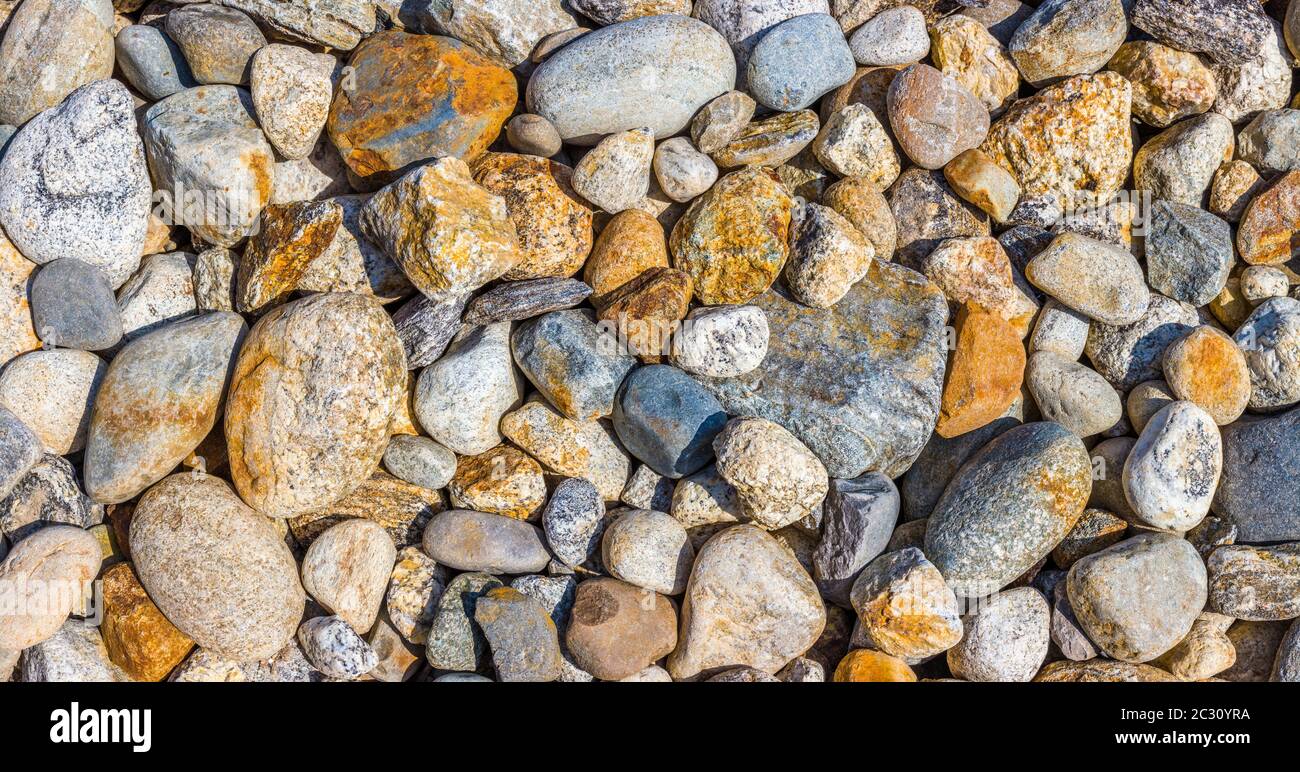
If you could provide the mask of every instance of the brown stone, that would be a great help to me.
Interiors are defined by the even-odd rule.
[[[599,302],[601,298],[651,268],[668,266],[668,253],[664,229],[652,215],[637,209],[630,209],[613,216],[598,237],[584,268],[583,279],[593,290],[593,302]]]
[[[1014,177],[1002,167],[998,165],[985,153],[976,148],[961,153],[944,167],[945,178],[956,193],[964,199],[978,207],[998,222],[1006,222],[1019,199],[1020,188]]]
[[[985,237],[949,238],[926,257],[921,266],[921,272],[941,289],[950,302],[959,304],[973,302],[1011,323],[1022,338],[1027,335],[1038,306],[1018,282],[1006,252],[996,238]]]
[[[1062,570],[1067,570],[1078,560],[1088,555],[1102,550],[1123,539],[1128,527],[1128,522],[1111,513],[1101,509],[1090,508],[1085,510],[1070,531],[1058,546],[1052,550],[1051,557],[1056,566]]]
[[[287,204],[270,204],[263,210],[260,229],[250,240],[239,263],[237,278],[236,309],[244,313],[258,313],[283,300],[294,290],[312,262],[321,256],[334,240],[343,218],[342,206],[332,201],[303,201]]]
[[[1255,196],[1248,205],[1240,222],[1237,237],[1237,245],[1240,256],[1244,261],[1253,265],[1278,265],[1286,262],[1292,258],[1292,241],[1300,227],[1300,170],[1289,172],[1279,178],[1268,188]]]
[[[942,18],[931,27],[931,56],[940,70],[971,92],[994,115],[1000,114],[1016,97],[1020,82],[1020,74],[1005,47],[994,38],[983,25],[968,16],[953,15]]]
[[[582,267],[592,249],[592,210],[578,198],[572,187],[572,169],[556,162],[534,156],[505,153],[487,153],[472,166],[475,181],[506,201],[510,218],[515,227],[521,259],[503,278],[513,280],[571,276]]]
[[[674,266],[690,275],[699,301],[707,305],[745,303],[768,289],[784,267],[789,251],[788,239],[793,201],[772,172],[757,168],[747,168],[727,175],[718,181],[711,190],[695,200],[673,231],[670,242]]]
[[[1235,276],[1229,278],[1225,286],[1216,297],[1208,306],[1215,318],[1228,329],[1234,330],[1241,326],[1253,311],[1253,307],[1241,291],[1239,278]]]
[[[670,653],[677,645],[677,614],[673,603],[668,597],[616,579],[601,577],[582,582],[578,585],[566,635],[566,644],[575,665],[601,680],[618,680],[633,675]]]
[[[902,71],[892,82],[887,97],[889,121],[898,142],[908,157],[919,166],[926,169],[938,169],[963,151],[977,147],[983,142],[989,129],[989,111],[972,93],[953,78],[926,64],[914,64]]]
[[[897,261],[908,268],[919,269],[925,257],[945,240],[956,237],[988,236],[990,232],[989,218],[977,208],[961,199],[948,184],[941,172],[913,167],[905,170],[891,188],[888,195],[897,233]]]
[[[1212,70],[1199,55],[1172,48],[1153,41],[1134,41],[1122,45],[1106,67],[1122,75],[1133,85],[1132,110],[1135,117],[1150,126],[1165,128],[1181,118],[1209,111],[1218,95],[1218,87]]]
[[[822,204],[838,212],[873,245],[875,259],[886,262],[892,261],[897,243],[897,231],[893,215],[888,201],[875,187],[873,181],[859,178],[845,178],[829,186],[822,195]]]
[[[1242,160],[1234,160],[1220,166],[1213,176],[1207,210],[1234,224],[1240,220],[1250,202],[1264,186],[1264,181],[1250,164]]]
[[[289,519],[288,524],[293,536],[303,548],[307,547],[323,532],[338,523],[351,518],[365,518],[383,526],[399,550],[408,546],[420,544],[424,527],[432,516],[446,508],[441,493],[405,482],[383,471],[376,471],[347,496],[332,504]]]
[[[951,438],[982,427],[1002,416],[1020,394],[1026,361],[1025,350],[1019,333],[1011,323],[973,303],[968,302],[962,307],[957,320],[956,348],[952,355],[942,399],[936,432],[942,437]]]
[[[101,576],[102,585],[103,619],[100,629],[111,661],[137,681],[160,681],[181,662],[196,644],[170,622],[150,599],[129,563],[118,563],[105,570]]]
[[[809,109],[786,113],[779,113],[766,119],[749,123],[735,138],[718,150],[710,154],[711,159],[722,169],[752,165],[765,166],[778,166],[795,157],[815,139],[820,130],[820,122],[817,114]]]
[[[620,339],[626,339],[630,353],[656,360],[670,352],[673,334],[689,310],[693,283],[690,274],[672,268],[661,267],[649,269],[609,294],[603,296],[598,306],[598,320],[616,322]]]
[[[850,104],[864,104],[884,123],[887,115],[887,93],[893,80],[904,67],[903,65],[859,68],[851,80],[831,93],[823,99],[820,116],[823,121]]]
[[[1200,326],[1166,347],[1163,357],[1165,379],[1178,399],[1190,401],[1202,408],[1221,426],[1226,426],[1241,417],[1249,402],[1251,394],[1251,377],[1244,354],[1231,337],[1219,330],[1209,326]]]
[[[917,677],[910,667],[901,659],[876,651],[865,649],[858,649],[849,652],[839,663],[834,672],[833,681],[838,682],[915,682]]]
[[[1064,660],[1048,663],[1033,680],[1037,682],[1054,683],[1144,682],[1161,682],[1178,681],[1176,677],[1161,669],[1145,664],[1136,664],[1114,660],[1098,659],[1092,659],[1078,662]]]

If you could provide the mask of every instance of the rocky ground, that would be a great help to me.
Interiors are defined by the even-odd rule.
[[[177,0],[0,0],[0,680],[43,681],[881,681],[1300,680],[1300,442],[1300,100],[1292,100],[1300,46],[1299,0],[719,0]]]

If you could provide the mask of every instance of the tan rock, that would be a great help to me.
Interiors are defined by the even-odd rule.
[[[847,219],[854,228],[871,242],[875,259],[885,262],[892,261],[897,242],[897,231],[893,214],[886,199],[870,180],[858,178],[845,178],[829,186],[822,196],[822,204],[834,210]]]
[[[1122,75],[1131,83],[1133,90],[1132,110],[1135,117],[1148,125],[1163,128],[1185,117],[1210,110],[1219,92],[1212,70],[1201,56],[1169,47],[1153,41],[1134,41],[1122,45],[1106,67]]]
[[[277,151],[287,159],[303,159],[312,152],[327,120],[333,95],[332,75],[338,63],[334,56],[312,52],[303,47],[273,43],[258,50],[252,57],[250,71],[250,86],[252,99],[265,134]]]
[[[847,219],[829,207],[811,203],[796,211],[791,228],[791,256],[785,272],[785,284],[797,301],[814,308],[829,308],[841,300],[869,271],[874,259],[874,247]]]
[[[1144,143],[1133,158],[1133,178],[1135,189],[1148,192],[1154,198],[1200,207],[1218,168],[1232,158],[1235,142],[1232,124],[1220,114],[1211,112],[1189,118],[1179,122]]]
[[[371,297],[349,293],[328,293],[305,298],[274,309],[253,326],[243,346],[230,384],[225,419],[231,476],[240,495],[261,513],[274,517],[289,517],[337,502],[362,483],[377,466],[406,381],[405,355],[391,320]]]
[[[1208,306],[1215,318],[1228,329],[1236,330],[1249,316],[1254,309],[1241,290],[1239,278],[1234,276],[1229,278],[1225,286],[1216,297]]]
[[[630,353],[643,357],[648,361],[657,361],[671,352],[673,337],[690,308],[693,286],[692,277],[683,271],[663,267],[649,269],[617,289],[601,297],[596,318],[616,324],[620,340],[625,340]]]
[[[500,430],[506,437],[540,462],[547,471],[566,477],[584,478],[594,485],[605,501],[618,501],[628,479],[631,461],[621,449],[611,429],[604,423],[597,421],[574,421],[565,417],[540,398],[535,398],[501,419]]]
[[[615,215],[606,225],[597,239],[584,268],[583,280],[593,288],[594,302],[651,268],[668,266],[667,244],[663,228],[652,214],[636,209],[630,209]]]
[[[921,266],[921,272],[941,289],[950,302],[961,304],[973,302],[1011,323],[1022,338],[1028,334],[1033,317],[1037,310],[1037,304],[1017,282],[1009,258],[997,239],[986,236],[964,238],[949,238],[925,258]]]
[[[1084,661],[1074,661],[1062,660],[1047,664],[1033,680],[1037,682],[1052,683],[1146,682],[1158,682],[1177,681],[1178,679],[1165,671],[1147,664],[1137,664],[1105,659],[1091,659]]]
[[[115,56],[113,35],[114,15],[110,0],[25,0],[9,20],[0,51],[0,124],[21,126],[38,113],[57,105],[70,93],[81,85],[112,77]]]
[[[944,167],[944,175],[950,186],[965,200],[977,206],[999,223],[1006,222],[1020,197],[1020,188],[1014,177],[1002,167],[998,165],[985,153],[977,149],[971,149],[957,156]]]
[[[15,544],[0,565],[0,587],[6,588],[7,604],[13,604],[0,628],[0,650],[17,652],[42,642],[54,635],[73,611],[79,609],[88,587],[99,571],[102,555],[98,541],[89,533],[75,526],[52,525],[38,530]]]
[[[92,407],[106,370],[105,362],[93,353],[72,349],[42,349],[24,354],[10,361],[0,373],[0,407],[7,408],[20,418],[40,440],[47,451],[57,455],[68,455],[84,448],[91,418]]]
[[[914,64],[903,70],[892,82],[887,97],[888,117],[896,139],[906,155],[919,166],[926,169],[938,169],[963,151],[977,147],[984,141],[989,129],[989,110],[968,89],[953,78],[926,64]]]
[[[569,167],[539,157],[506,153],[486,153],[472,167],[475,181],[491,192],[505,200],[518,240],[521,259],[503,278],[510,280],[571,276],[582,267],[592,249],[592,210],[579,199],[572,186],[572,171]]]
[[[376,471],[346,497],[330,505],[288,519],[289,530],[301,546],[309,546],[317,537],[335,524],[354,518],[366,519],[383,526],[399,549],[420,543],[423,528],[433,516],[446,508],[441,493],[405,482],[383,471]]]
[[[1085,510],[1073,527],[1059,545],[1052,550],[1051,557],[1054,564],[1062,570],[1067,570],[1081,558],[1102,550],[1124,539],[1129,523],[1106,510],[1091,508]]]
[[[1234,224],[1239,221],[1249,203],[1264,186],[1263,180],[1250,164],[1241,160],[1234,160],[1220,166],[1213,177],[1207,210]]]
[[[957,600],[937,568],[925,558],[919,549],[910,548],[881,555],[866,566],[852,587],[850,599],[859,621],[861,635],[873,648],[909,663],[918,663],[955,646],[962,639],[963,625]]]
[[[1163,357],[1163,367],[1166,381],[1177,399],[1191,401],[1206,411],[1218,425],[1225,426],[1240,418],[1248,405],[1251,394],[1251,377],[1244,354],[1231,337],[1214,327],[1202,326],[1183,336],[1166,347]]]
[[[1237,235],[1237,247],[1242,260],[1253,265],[1277,265],[1292,259],[1291,244],[1296,232],[1300,230],[1300,170],[1289,172],[1279,178],[1269,187],[1258,194],[1250,201],[1240,222]]]
[[[363,636],[374,625],[380,611],[397,554],[393,540],[379,523],[364,519],[350,519],[331,526],[312,542],[303,559],[301,572],[303,587],[326,611],[340,617]]]
[[[28,296],[29,286],[37,265],[23,257],[6,237],[0,232],[0,367],[18,355],[40,348],[41,342],[34,331]]]
[[[1005,47],[981,24],[970,17],[958,14],[944,17],[933,24],[930,30],[931,46],[930,55],[942,72],[951,77],[977,97],[994,116],[1000,115],[1015,99],[1020,85],[1020,74]]]
[[[1211,612],[1203,612],[1193,624],[1191,631],[1174,648],[1157,658],[1152,664],[1170,672],[1183,681],[1198,681],[1211,678],[1232,667],[1236,662],[1237,654],[1232,642],[1227,635],[1227,630],[1236,620],[1232,617]]]
[[[539,512],[545,502],[547,493],[541,466],[533,459],[515,447],[503,444],[481,454],[461,458],[448,488],[453,507],[501,515],[523,520],[530,519]]]
[[[945,438],[955,437],[984,426],[1002,416],[1019,396],[1024,376],[1026,357],[1020,334],[1012,324],[972,302],[966,302],[959,313],[956,325],[956,347],[951,357],[941,403],[936,433]]]
[[[183,661],[194,646],[194,641],[179,630],[167,619],[149,597],[129,563],[118,563],[105,570],[102,576],[103,619],[100,628],[110,660],[136,681],[161,681],[179,664]]]
[[[836,668],[832,680],[836,682],[916,682],[917,676],[903,660],[878,651],[858,649],[848,653],[840,662]]]
[[[778,113],[766,119],[751,122],[723,147],[709,154],[711,158],[722,170],[744,166],[778,166],[795,157],[816,138],[820,128],[820,122],[817,114],[809,109],[794,112]]]
[[[1107,243],[1073,233],[1063,233],[1055,238],[1048,247],[1031,260],[1025,270],[1026,278],[1037,287],[1078,312],[1107,325],[1128,325],[1138,321],[1146,314],[1150,301],[1150,295],[1142,269],[1130,252]]]
[[[343,209],[338,203],[331,201],[312,202],[303,201],[282,205],[270,204],[263,210],[260,229],[250,239],[238,266],[236,281],[236,309],[244,313],[258,313],[283,300],[296,288],[312,262],[320,257],[332,243],[342,223]]]
[[[757,526],[770,530],[781,529],[803,518],[815,515],[827,493],[829,483],[825,466],[796,436],[779,424],[763,418],[741,417],[730,420],[713,441],[719,475],[735,489],[745,516]]]
[[[832,114],[826,122],[812,145],[812,151],[822,166],[840,176],[864,178],[877,190],[883,190],[893,183],[900,171],[898,158],[889,135],[874,112],[862,104],[853,103]]]

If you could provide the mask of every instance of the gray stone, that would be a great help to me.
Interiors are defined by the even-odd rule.
[[[1065,572],[1058,572],[1060,577],[1053,589],[1053,602],[1050,625],[1050,636],[1064,657],[1072,661],[1086,661],[1099,656],[1099,650],[1082,629],[1078,620],[1075,616],[1069,600]]]
[[[559,153],[563,145],[561,137],[552,123],[541,116],[530,114],[519,114],[507,122],[506,131],[507,140],[511,147],[520,153],[545,158],[549,158]]]
[[[755,0],[741,4],[728,0],[695,0],[693,14],[719,32],[735,53],[739,76],[737,88],[745,88],[744,75],[749,54],[771,28],[789,19],[808,14],[830,14],[831,10],[827,0]]]
[[[1079,437],[1086,437],[1108,430],[1122,419],[1124,408],[1119,395],[1102,376],[1081,364],[1052,352],[1040,351],[1029,357],[1025,375],[1025,382],[1044,419],[1059,423]]]
[[[58,106],[30,120],[10,142],[0,163],[0,221],[10,239],[23,255],[37,264],[61,258],[76,258],[103,271],[113,287],[119,287],[136,268],[143,250],[152,192],[130,93],[118,82],[106,79],[79,88]]]
[[[651,365],[634,370],[626,379],[613,413],[613,425],[620,439],[629,452],[661,475],[675,479],[694,473],[709,463],[713,457],[713,441],[726,423],[727,417],[717,399],[700,383],[676,368],[665,365]]]
[[[844,38],[843,33],[835,19],[827,14],[804,14],[780,23],[766,31],[752,50],[747,62],[747,83],[749,92],[758,102],[771,109],[787,112],[807,108],[823,95],[850,80],[855,72],[854,56]]]
[[[481,325],[501,321],[517,321],[529,319],[553,311],[570,309],[580,304],[592,294],[592,287],[575,279],[555,277],[528,280],[505,282],[499,284],[471,301],[466,308],[463,318],[464,324]]]
[[[929,518],[924,550],[959,595],[975,598],[991,594],[1011,583],[1046,555],[1066,536],[1085,508],[1091,487],[1091,463],[1081,440],[1057,423],[1044,422],[1021,425],[1000,435],[974,455],[955,475]]]
[[[982,427],[952,438],[946,438],[933,433],[902,481],[900,489],[905,520],[916,521],[928,517],[957,470],[976,452],[995,437],[1021,423],[1018,417],[1008,414]]]
[[[1083,355],[1090,327],[1090,320],[1085,316],[1053,299],[1049,299],[1042,307],[1029,340],[1029,351],[1031,355],[1040,351],[1049,351],[1067,360],[1076,361]]]
[[[545,545],[541,529],[520,520],[505,516],[467,510],[450,510],[435,515],[424,529],[423,551],[440,564],[461,571],[514,574],[536,572],[545,568],[551,557]]]
[[[1248,163],[1266,178],[1300,168],[1300,110],[1289,109],[1262,110],[1238,135],[1237,157]]]
[[[134,339],[191,315],[198,309],[193,282],[195,255],[183,252],[153,254],[145,258],[140,268],[119,290],[117,301],[126,339]]]
[[[736,77],[736,63],[724,39],[706,24],[686,17],[661,15],[616,24],[588,33],[551,55],[530,77],[526,95],[528,111],[551,120],[565,141],[590,146],[605,135],[645,126],[658,137],[670,137],[685,127],[700,107],[732,88]]]
[[[39,438],[9,409],[0,406],[0,501],[5,499],[41,459],[43,451]]]
[[[1129,27],[1122,0],[1046,0],[1018,28],[1009,43],[1009,52],[1024,78],[1037,88],[1073,75],[1090,74],[1102,69],[1124,42]]]
[[[1214,67],[1214,74],[1218,89],[1218,95],[1212,109],[1236,125],[1248,120],[1262,110],[1286,107],[1290,97],[1292,81],[1291,60],[1281,25],[1268,18],[1273,34],[1264,36],[1262,43],[1252,48],[1249,60],[1239,64],[1219,64]]]
[[[897,235],[896,259],[899,264],[912,269],[919,269],[924,259],[944,240],[957,237],[988,236],[990,232],[988,217],[976,207],[960,198],[951,188],[941,171],[932,171],[919,168],[909,168],[902,172],[889,191],[890,208],[896,223]]]
[[[82,85],[111,77],[114,63],[113,41],[114,9],[110,0],[25,0],[9,19],[0,50],[0,123],[21,126],[42,111],[57,105],[70,93]]]
[[[1238,619],[1254,621],[1276,621],[1300,617],[1300,544],[1288,543],[1268,547],[1237,544],[1219,547],[1210,556],[1207,562],[1210,603],[1215,610]]]
[[[502,322],[483,327],[469,329],[456,340],[445,355],[422,372],[417,383],[414,400],[414,413],[421,426],[435,440],[460,455],[476,455],[487,451],[501,442],[499,426],[502,417],[520,404],[524,394],[522,379],[512,363],[509,347],[510,323]]]
[[[917,457],[937,421],[946,358],[944,329],[949,311],[942,294],[930,281],[905,268],[878,261],[861,281],[832,309],[810,309],[792,301],[779,289],[769,290],[752,303],[767,315],[771,335],[768,353],[761,366],[736,378],[703,380],[729,414],[764,417],[786,427],[818,456],[832,477],[849,479],[873,470],[894,477],[903,473]]]
[[[409,483],[433,490],[445,488],[454,475],[457,463],[456,455],[449,449],[426,437],[406,435],[399,435],[391,438],[383,456],[383,463],[386,469],[395,476]]]
[[[499,580],[482,573],[463,573],[451,580],[438,602],[427,637],[426,658],[431,666],[440,670],[474,671],[483,666],[487,652],[487,642],[473,617],[478,600],[489,591],[503,586]]]
[[[1118,392],[1125,393],[1141,382],[1162,379],[1162,355],[1167,346],[1190,331],[1200,323],[1195,309],[1188,304],[1173,300],[1157,293],[1152,293],[1146,314],[1134,323],[1118,326],[1095,321],[1091,326],[1085,352],[1095,368]]]
[[[106,350],[119,342],[123,334],[122,320],[113,291],[105,274],[97,268],[74,258],[63,258],[46,264],[37,274],[30,291],[33,325],[42,341],[50,345],[92,351]]]
[[[415,546],[406,546],[398,552],[385,596],[385,611],[392,626],[407,642],[418,645],[425,645],[440,600],[447,584],[447,572]]]
[[[604,138],[578,162],[573,171],[572,184],[574,191],[598,209],[613,214],[638,206],[649,192],[652,166],[655,148],[653,132],[649,128],[642,127],[612,134]]]
[[[1289,626],[1286,634],[1278,648],[1270,680],[1276,682],[1300,682],[1300,621],[1295,621]]]
[[[1245,355],[1252,386],[1249,406],[1251,410],[1266,412],[1281,410],[1300,402],[1300,300],[1288,297],[1270,299],[1258,305],[1232,337]]]
[[[75,470],[66,459],[52,454],[41,455],[37,450],[37,459],[0,502],[0,532],[16,543],[42,528],[53,525],[71,525],[84,530],[103,521],[104,509],[89,499],[80,488]]]
[[[589,311],[581,310],[555,311],[524,323],[512,334],[511,345],[515,360],[522,371],[554,407],[570,419],[582,421],[610,415],[614,411],[616,392],[635,362],[633,357],[618,350],[616,336],[601,332]]]
[[[688,202],[710,189],[718,177],[718,167],[709,157],[695,148],[686,137],[676,137],[661,142],[655,152],[653,162],[653,170],[660,189],[669,198],[678,203]]]
[[[823,596],[842,606],[849,606],[849,592],[862,569],[872,560],[885,551],[898,520],[900,505],[900,496],[893,482],[881,473],[873,472],[851,480],[833,479],[823,506],[823,527],[821,537],[813,556],[813,575]]]
[[[902,5],[883,10],[855,30],[849,40],[849,46],[857,64],[869,66],[891,66],[911,64],[925,58],[929,52],[931,43],[924,14],[914,6]]]
[[[356,47],[360,40],[376,29],[375,3],[365,0],[310,0],[306,2],[288,2],[284,0],[217,0],[222,5],[239,9],[280,35],[289,39],[346,51]]]
[[[570,567],[576,567],[586,562],[599,546],[605,523],[605,506],[600,493],[592,483],[580,478],[566,478],[556,485],[542,513],[542,524],[548,545],[555,557]]]
[[[456,37],[484,53],[502,61],[509,67],[515,67],[525,62],[541,40],[551,34],[561,32],[578,26],[578,21],[573,14],[569,3],[558,0],[440,0],[436,2],[420,2],[419,16],[427,31]],[[362,29],[361,34],[368,34],[370,29]]]
[[[461,315],[468,299],[468,295],[460,295],[441,300],[433,300],[422,294],[406,303],[394,313],[393,320],[406,353],[408,368],[415,369],[426,367],[440,358],[461,328]]]
[[[685,528],[678,520],[667,514],[645,510],[630,510],[623,513],[606,527],[601,543],[602,563],[611,575],[630,584],[667,595],[679,595],[685,590],[695,556]]]
[[[1221,64],[1240,64],[1254,58],[1260,46],[1269,34],[1269,24],[1266,16],[1253,0],[1134,0],[1130,12],[1133,25],[1165,43],[1186,51],[1204,53]]]
[[[129,83],[150,100],[156,101],[198,84],[193,77],[180,49],[160,28],[150,25],[137,24],[126,27],[117,33],[115,40],[116,61]]]
[[[1067,589],[1072,608],[1083,629],[1105,654],[1115,659],[1136,663],[1149,661],[1171,649],[1186,635],[1204,606],[1207,598],[1207,577],[1205,567],[1194,547],[1180,537],[1165,533],[1151,532],[1138,535],[1076,562],[1067,576]]]
[[[1232,154],[1234,142],[1232,123],[1220,113],[1210,112],[1189,118],[1177,123],[1149,140],[1138,149],[1132,163],[1133,179],[1136,189],[1149,191],[1154,199],[1176,202],[1199,207],[1212,184],[1216,171]]]
[[[966,681],[985,682],[1028,682],[1036,675],[1047,656],[1050,640],[1050,610],[1044,597],[1035,588],[1019,587],[1000,594],[981,606],[976,613],[963,618],[964,633],[961,642],[947,651],[946,658],[953,675]]]
[[[70,619],[51,637],[23,651],[20,667],[21,681],[30,683],[52,682],[82,683],[93,682],[127,682],[132,679],[111,662],[99,629],[82,620]]]
[[[169,12],[165,24],[166,33],[182,51],[194,77],[200,84],[248,84],[250,63],[254,54],[268,42],[256,24],[245,14],[238,10],[207,3],[184,5]]]
[[[1232,230],[1227,222],[1195,206],[1174,202],[1158,201],[1152,206],[1145,242],[1148,281],[1153,289],[1167,297],[1199,307],[1208,304],[1226,285],[1234,260]]]
[[[675,485],[675,480],[660,475],[647,465],[641,464],[629,479],[620,497],[621,502],[635,509],[645,509],[663,512],[670,512]]]
[[[339,62],[330,54],[317,54],[300,47],[276,43],[264,46],[252,57],[249,78],[251,93],[261,127],[274,148],[287,159],[304,159],[311,153],[325,126],[333,96],[332,76]]]
[[[492,589],[477,600],[473,617],[482,629],[490,647],[498,681],[543,682],[557,680],[561,666],[561,653],[556,628],[546,608],[538,601],[513,588]]]
[[[337,616],[310,618],[299,627],[297,637],[303,653],[312,666],[328,676],[345,680],[354,680],[373,670],[379,663],[379,657],[366,641],[344,620]]]
[[[1213,511],[1235,524],[1239,538],[1245,542],[1300,541],[1300,407],[1272,417],[1248,417],[1222,428],[1223,465],[1220,483],[1213,502]]]
[[[701,108],[692,121],[690,130],[692,142],[698,150],[704,153],[713,153],[720,150],[736,138],[749,123],[756,109],[756,103],[753,98],[741,91],[732,90],[717,97]]]
[[[1183,532],[1198,524],[1209,511],[1219,478],[1222,461],[1222,444],[1214,418],[1192,402],[1174,401],[1151,417],[1125,462],[1122,479],[1127,499],[1140,522],[1151,527]]]
[[[1110,325],[1129,325],[1138,322],[1147,311],[1150,296],[1140,264],[1127,250],[1099,240],[1073,233],[1063,233],[1055,238],[1048,247],[1032,259],[1025,268],[1025,279],[1069,307],[1100,323]]]

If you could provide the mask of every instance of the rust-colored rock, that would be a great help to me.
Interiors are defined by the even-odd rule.
[[[1300,229],[1300,170],[1289,172],[1281,177],[1271,186],[1254,197],[1247,207],[1240,223],[1237,236],[1237,245],[1240,256],[1245,262],[1255,265],[1277,265],[1292,259],[1292,240]]]
[[[337,92],[327,124],[328,134],[350,169],[361,178],[373,178],[382,185],[412,164],[432,158],[450,156],[470,161],[484,151],[497,137],[518,101],[517,81],[509,70],[454,38],[389,30],[370,36],[357,47],[349,60],[350,69]]]
[[[365,518],[383,526],[399,549],[420,543],[424,527],[432,516],[445,509],[442,493],[405,482],[383,471],[375,471],[370,477],[344,498],[332,504],[289,519],[288,524],[292,535],[304,549],[331,526],[350,518]]]
[[[865,649],[858,649],[849,652],[840,662],[833,675],[834,682],[915,682],[917,677],[910,667],[901,659],[876,651]]]
[[[461,457],[448,488],[453,507],[495,514],[526,520],[539,512],[546,499],[547,491],[540,464],[518,448],[504,444],[477,455]]]
[[[1037,682],[1056,683],[1140,682],[1177,682],[1178,678],[1163,670],[1146,664],[1134,664],[1120,661],[1100,659],[1092,659],[1078,662],[1064,660],[1048,663],[1033,680]]]
[[[711,190],[695,201],[673,230],[670,243],[674,266],[692,276],[697,298],[706,305],[745,303],[767,290],[780,273],[788,256],[788,240],[793,202],[774,174],[759,168],[747,168],[724,176]]]
[[[260,229],[250,240],[239,263],[237,278],[236,301],[237,310],[244,313],[257,313],[285,299],[294,290],[312,262],[321,256],[333,241],[342,221],[344,209],[335,201],[301,201],[287,204],[270,204],[263,210]]]
[[[657,359],[670,353],[673,334],[689,310],[693,283],[690,275],[677,269],[662,267],[649,269],[602,298],[598,308],[598,320],[615,322],[620,339],[626,339],[630,352],[639,356]]]
[[[19,355],[40,348],[41,343],[34,330],[28,298],[28,288],[37,265],[23,257],[4,235],[0,232],[0,366]]]
[[[673,602],[666,596],[611,578],[601,577],[582,582],[578,586],[566,638],[570,654],[579,667],[601,680],[617,680],[631,676],[670,653],[677,645],[677,614]]]
[[[137,681],[160,681],[185,658],[195,642],[171,624],[148,596],[129,563],[118,563],[108,568],[101,576],[102,585],[103,619],[100,629],[111,661]]]
[[[1166,381],[1178,399],[1191,401],[1206,411],[1218,425],[1225,426],[1240,418],[1248,405],[1251,394],[1251,376],[1244,354],[1231,337],[1219,330],[1209,326],[1201,326],[1166,347],[1163,357],[1163,367]]]
[[[957,319],[956,348],[951,357],[936,432],[942,437],[951,438],[982,427],[1003,415],[1020,394],[1026,360],[1025,350],[1018,331],[1011,323],[973,303],[967,302],[962,308]]]
[[[487,153],[472,166],[475,181],[506,201],[510,218],[515,227],[521,257],[519,263],[503,276],[509,281],[549,277],[569,277],[583,266],[592,248],[592,211],[577,195],[571,186],[572,169],[556,162],[534,156],[505,153]]]
[[[1200,56],[1163,45],[1155,41],[1132,41],[1121,46],[1107,66],[1127,79],[1133,86],[1132,112],[1139,120],[1151,126],[1163,128],[1182,118],[1208,111],[1213,105],[1218,95],[1218,87],[1212,70]]]

